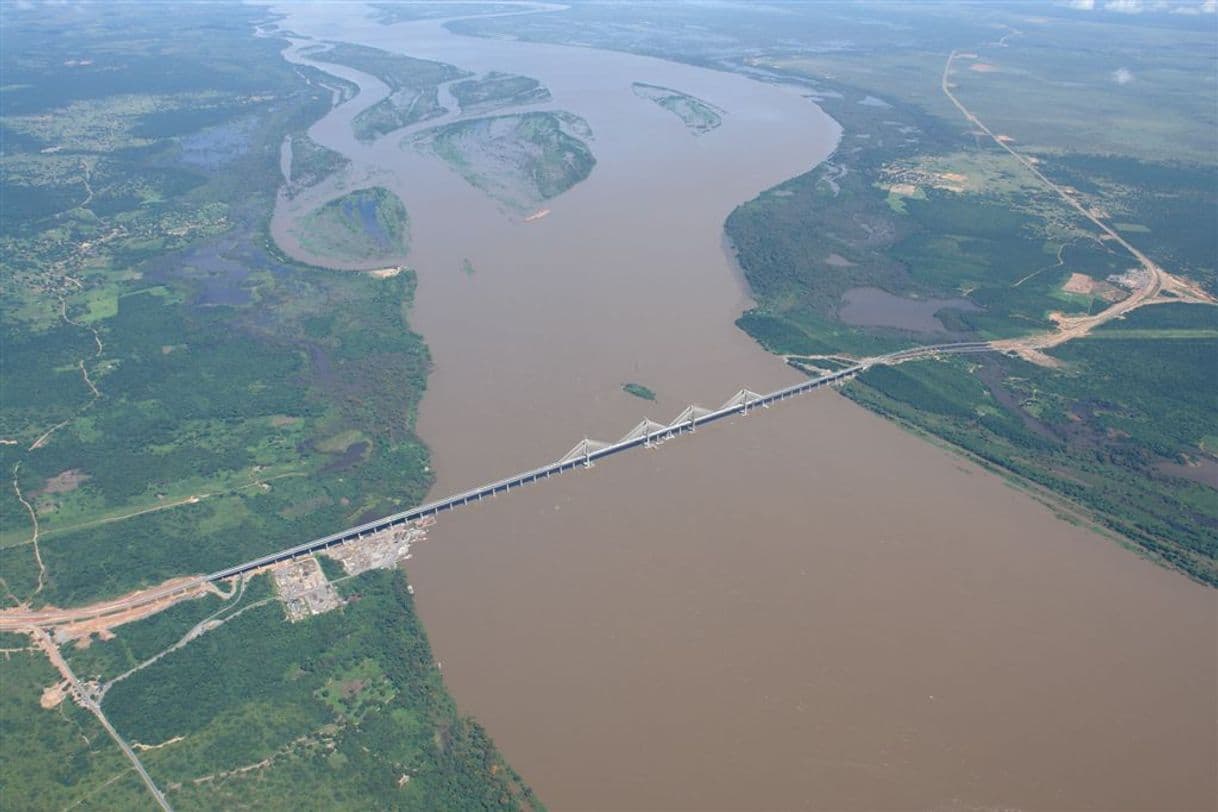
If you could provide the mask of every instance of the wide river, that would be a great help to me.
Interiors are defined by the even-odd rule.
[[[998,478],[828,392],[791,401],[444,517],[411,563],[410,574],[434,650],[462,712],[475,716],[544,801],[554,809],[1003,808],[1212,808],[1218,760],[1218,608],[1216,593],[1140,559],[1110,540],[1066,521]],[[482,72],[495,70],[537,77],[554,97],[539,108],[571,110],[591,123],[597,165],[589,179],[549,203],[550,215],[530,224],[506,212],[435,159],[400,147],[401,132],[366,146],[352,138],[351,119],[387,92],[373,77],[321,62],[318,67],[360,85],[360,94],[319,121],[310,135],[354,161],[345,178],[282,203],[272,226],[285,249],[307,259],[289,232],[295,214],[346,189],[379,183],[399,193],[413,219],[409,263],[420,275],[413,323],[429,343],[436,365],[419,416],[419,433],[432,449],[439,495],[555,459],[585,436],[613,440],[646,415],[667,421],[691,401],[715,407],[742,386],[765,392],[797,377],[733,326],[749,295],[722,245],[722,223],[734,206],[829,156],[840,128],[798,92],[725,73],[608,51],[454,36],[435,20],[381,26],[351,3],[285,7],[282,28],[306,38],[364,44]],[[726,110],[721,128],[695,138],[676,117],[630,90],[635,81],[677,88]],[[652,405],[620,391],[627,380],[653,387],[660,399]]]

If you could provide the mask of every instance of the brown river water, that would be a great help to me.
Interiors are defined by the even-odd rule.
[[[410,564],[420,612],[459,708],[483,723],[511,762],[553,809],[1201,809],[1215,806],[1218,752],[1218,594],[1143,560],[1089,530],[1068,523],[998,478],[827,391],[777,405],[442,517]],[[351,137],[350,119],[386,92],[372,77],[322,62],[318,67],[360,84],[361,94],[320,121],[310,134],[355,162],[345,177],[281,204],[272,227],[285,250],[307,259],[288,231],[298,212],[352,188],[379,183],[399,193],[413,218],[410,263],[420,275],[414,319],[437,364],[420,411],[419,432],[432,449],[439,495],[555,459],[586,435],[614,440],[645,415],[667,421],[691,401],[715,407],[743,385],[764,392],[798,378],[732,325],[750,299],[722,244],[722,223],[734,205],[828,157],[838,140],[838,125],[796,92],[732,75],[620,53],[453,36],[434,21],[384,26],[365,20],[358,5],[287,6],[283,28],[305,36],[366,44],[477,71],[504,70],[542,79],[554,100],[529,109],[568,109],[591,123],[597,165],[589,179],[548,204],[552,214],[532,224],[506,212],[434,159],[400,147],[402,132],[363,146]],[[635,80],[680,89],[727,111],[721,128],[695,138],[674,116],[630,91]],[[646,384],[660,396],[653,405],[621,392],[625,380]]]

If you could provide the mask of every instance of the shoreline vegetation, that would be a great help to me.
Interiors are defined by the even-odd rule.
[[[416,277],[407,267],[392,275],[342,273],[291,261],[275,246],[268,229],[277,188],[299,189],[345,170],[345,159],[312,143],[305,132],[332,107],[332,86],[319,71],[283,61],[284,40],[253,36],[265,9],[196,5],[158,16],[132,6],[83,11],[69,30],[38,10],[6,9],[0,63],[15,85],[5,90],[2,241],[7,269],[0,284],[3,332],[0,464],[9,484],[0,493],[0,595],[5,607],[79,606],[268,551],[422,501],[431,482],[427,451],[413,431],[430,364],[427,348],[408,323]],[[87,686],[131,672],[98,700],[99,713],[120,733],[170,804],[186,806],[289,806],[518,809],[540,806],[476,722],[458,713],[440,678],[402,572],[395,568],[346,577],[325,561],[338,608],[290,623],[266,576],[252,579],[225,597],[207,595],[77,642],[49,643]],[[0,764],[0,781],[10,807],[148,806],[148,792],[95,716],[71,698],[62,677],[28,636],[5,633],[0,723],[8,739],[27,743]],[[397,198],[376,187],[356,191],[310,214],[310,236],[320,248],[397,259],[409,250],[408,217]],[[410,72],[420,66],[393,61],[368,70]],[[196,30],[208,30],[209,49],[199,52]]]

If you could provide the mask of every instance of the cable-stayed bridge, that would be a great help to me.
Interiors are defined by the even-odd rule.
[[[715,410],[691,404],[666,425],[646,418],[615,442],[603,442],[585,438],[556,461],[453,495],[211,573],[203,577],[203,581],[218,581],[348,542],[426,517],[434,516],[526,485],[580,468],[591,467],[596,460],[638,447],[648,448],[685,433],[695,433],[699,427],[736,414],[747,415],[759,408],[768,408],[771,404],[844,381],[874,366],[895,364],[940,355],[990,352],[996,349],[990,342],[962,342],[918,347],[863,360],[826,374],[799,382],[764,395],[742,388]]]

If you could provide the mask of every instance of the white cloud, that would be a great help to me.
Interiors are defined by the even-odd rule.
[[[1196,4],[1179,6],[1171,10],[1173,14],[1193,15],[1208,14],[1214,14],[1218,13],[1218,0],[1202,0],[1204,1]]]
[[[1108,0],[1104,7],[1106,11],[1128,14],[1140,14],[1143,10],[1143,6],[1141,0]]]
[[[1126,85],[1134,81],[1135,78],[1133,73],[1125,67],[1122,67],[1112,72],[1112,79],[1119,85]]]
[[[1095,0],[1067,0],[1066,4],[1069,8],[1087,11],[1093,10],[1095,6]]]

